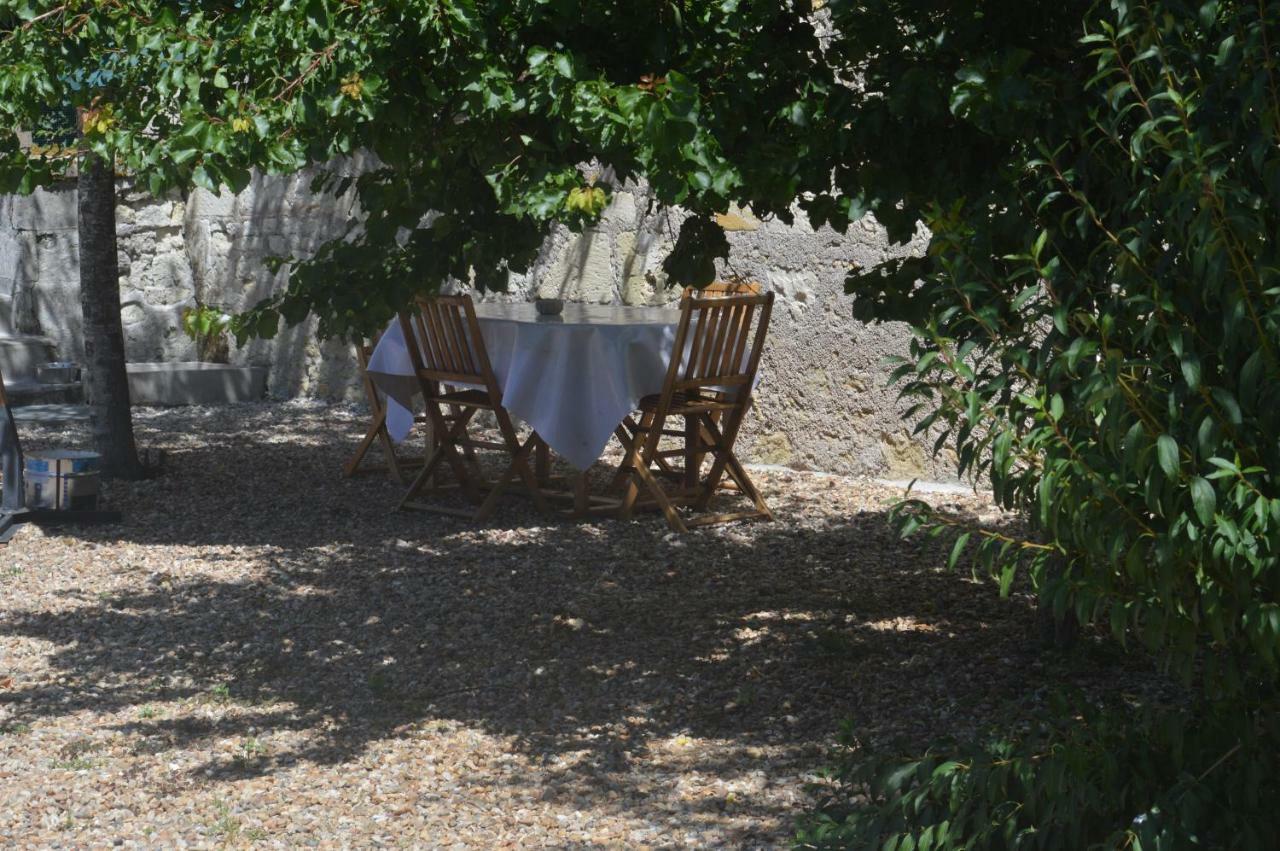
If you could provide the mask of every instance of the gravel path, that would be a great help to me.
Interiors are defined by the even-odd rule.
[[[294,404],[136,412],[140,445],[168,452],[168,474],[148,482],[111,485],[106,498],[127,516],[119,526],[23,530],[0,554],[0,845],[526,847],[778,847],[809,800],[805,787],[846,717],[872,742],[965,731],[1049,682],[1098,678],[1089,663],[1048,672],[1035,646],[1027,598],[1000,600],[992,588],[943,569],[945,551],[933,542],[898,542],[885,527],[885,508],[902,494],[891,487],[815,475],[763,472],[759,481],[780,519],[672,536],[656,515],[629,523],[551,524],[513,497],[484,528],[443,517],[393,512],[400,488],[378,475],[343,481],[338,470],[364,426],[358,409]],[[30,429],[27,446],[84,444],[84,434]],[[991,512],[975,497],[939,495],[959,511]]]

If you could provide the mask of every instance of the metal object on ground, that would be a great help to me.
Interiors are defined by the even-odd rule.
[[[4,389],[3,373],[0,371],[0,489],[0,513],[13,514],[21,511],[24,506],[23,466],[21,449],[17,431]]]
[[[61,476],[79,475],[96,472],[100,469],[100,457],[98,453],[89,451],[60,449],[34,451],[26,455],[25,469],[29,474],[34,473]]]
[[[86,474],[60,476],[28,472],[25,475],[26,503],[30,509],[91,511],[97,509],[100,486],[99,474],[95,472]]]
[[[0,543],[7,542],[13,533],[17,518],[25,506],[25,494],[23,480],[22,455],[17,431],[4,389],[3,373],[0,369]]]
[[[77,364],[69,362],[50,362],[38,366],[36,371],[38,380],[43,383],[50,384],[67,384],[74,383],[79,380],[80,369]]]
[[[48,450],[30,453],[26,458],[25,471],[26,506],[33,509],[91,511],[97,509],[100,486],[99,481],[100,458],[98,453],[73,450]]]
[[[27,508],[23,457],[15,422],[4,391],[3,374],[0,370],[0,544],[5,544],[12,538],[19,524],[28,523],[42,524],[118,522],[123,518],[119,512],[96,510],[97,498],[97,456],[92,453],[63,452],[32,455],[47,465],[51,460],[55,474],[61,464],[72,477],[91,475],[94,479],[94,509],[84,510],[74,508],[54,511]],[[70,490],[77,491],[85,485],[80,484]],[[82,472],[78,474],[73,472],[78,466]],[[93,459],[83,457],[87,455],[94,455]]]

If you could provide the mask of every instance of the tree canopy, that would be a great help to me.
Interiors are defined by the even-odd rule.
[[[274,3],[38,3],[0,2],[0,127],[35,126],[46,111],[66,101],[87,110],[86,137],[93,150],[115,159],[155,193],[177,185],[243,188],[253,167],[286,172],[363,151],[376,157],[377,167],[355,180],[364,217],[358,232],[295,264],[288,291],[253,314],[247,332],[272,333],[279,312],[292,321],[315,312],[325,333],[338,334],[384,320],[412,294],[453,278],[502,289],[509,271],[528,268],[554,221],[581,226],[596,218],[607,199],[607,185],[592,185],[581,167],[590,161],[608,165],[620,179],[643,178],[657,203],[678,204],[692,212],[667,263],[679,281],[708,281],[729,245],[709,217],[735,203],[790,220],[794,204],[841,228],[861,210],[849,196],[833,198],[831,178],[839,153],[841,108],[851,95],[830,64],[811,2],[613,3],[549,0],[489,4],[460,0],[408,0],[392,3],[326,0]],[[29,189],[65,168],[65,149],[25,156],[10,131],[0,137],[0,186]]]

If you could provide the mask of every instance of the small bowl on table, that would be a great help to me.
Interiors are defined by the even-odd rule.
[[[563,299],[557,298],[537,298],[534,303],[538,314],[544,316],[557,316],[562,313],[564,305]]]

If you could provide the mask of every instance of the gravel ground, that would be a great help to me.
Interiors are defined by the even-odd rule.
[[[379,475],[343,480],[338,470],[364,428],[357,408],[293,404],[135,412],[140,445],[168,452],[167,474],[142,483],[110,485],[105,499],[126,514],[122,524],[61,530],[26,527],[0,553],[0,845],[555,847],[774,847],[786,845],[794,819],[811,801],[806,786],[847,717],[870,744],[965,731],[1063,681],[1103,688],[1123,673],[1110,658],[1048,662],[1036,647],[1032,609],[1025,595],[1002,601],[990,585],[945,570],[944,545],[896,539],[885,526],[885,511],[902,490],[873,483],[799,473],[761,472],[758,481],[779,516],[777,522],[723,526],[677,538],[652,514],[632,522],[552,523],[513,496],[488,526],[393,510],[401,488]],[[86,445],[84,432],[29,428],[26,446]],[[999,524],[999,516],[978,498],[942,493],[931,498]]]

